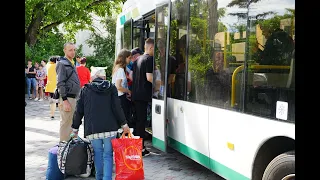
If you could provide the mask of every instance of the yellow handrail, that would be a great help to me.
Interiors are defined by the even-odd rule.
[[[250,64],[249,69],[290,69],[290,66],[284,66],[270,65],[251,65]]]
[[[235,86],[236,82],[236,76],[238,72],[243,70],[244,66],[245,65],[242,65],[238,67],[234,70],[232,77],[232,82],[231,97],[231,107],[234,107],[236,97],[235,99],[235,97],[236,93],[235,95],[235,90],[236,84]]]
[[[234,52],[230,51],[232,52],[225,52],[228,54],[245,54],[245,52]]]
[[[238,62],[240,63],[229,63],[229,65],[243,65],[245,63],[242,62]],[[258,63],[247,63],[253,65],[258,65]]]
[[[232,81],[231,94],[231,107],[234,107],[235,103],[236,87],[235,89],[236,85],[236,76],[238,72],[243,70],[244,66],[245,65],[242,65],[238,67],[234,70],[232,77]],[[290,66],[284,66],[268,65],[249,65],[249,69],[290,69]]]
[[[229,63],[229,65],[243,65],[245,63]]]

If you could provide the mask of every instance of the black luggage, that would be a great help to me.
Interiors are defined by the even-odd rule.
[[[91,174],[91,171],[93,163],[93,150],[92,146],[89,141],[84,140],[80,138],[75,139],[71,138],[68,142],[64,141],[60,142],[59,145],[57,156],[58,156],[58,164],[59,168],[64,175],[64,177],[70,176],[70,175],[74,176],[87,177]]]

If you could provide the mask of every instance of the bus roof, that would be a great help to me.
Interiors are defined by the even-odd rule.
[[[168,2],[168,0],[128,0],[123,4],[122,11],[119,15],[118,14],[117,22],[119,26],[123,26],[124,23],[132,18],[133,20],[137,20],[139,19],[145,14],[155,9],[155,7]]]

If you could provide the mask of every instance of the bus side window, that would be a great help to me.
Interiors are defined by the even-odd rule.
[[[188,79],[186,71],[186,61],[187,31],[188,5],[189,5],[187,1],[179,2],[175,0],[172,4],[171,20],[170,33],[170,44],[168,74],[168,78],[171,83],[168,89],[169,93],[167,93],[168,97],[172,97],[172,98],[181,100],[185,100],[187,96],[186,87],[186,82]]]
[[[188,101],[201,104],[217,107],[226,108],[230,109],[231,72],[227,63],[227,58],[230,62],[233,55],[231,52],[230,33],[226,26],[228,22],[221,21],[216,14],[218,10],[218,1],[213,1],[207,5],[207,1],[203,0],[192,0],[190,7],[189,43],[188,56],[188,72],[191,76],[191,90],[188,96]],[[234,61],[237,58],[233,58]]]
[[[251,29],[256,29],[256,32],[250,32],[252,35],[249,45],[250,49],[248,57],[247,79],[245,89],[244,112],[247,113],[278,120],[294,121],[295,117],[294,108],[295,110],[295,94],[294,77],[295,73],[294,62],[294,53],[295,49],[294,40],[294,18],[295,20],[294,10],[286,10],[288,11],[281,14],[267,16],[256,23],[251,23]],[[255,4],[256,13],[261,14],[265,12],[263,5]],[[291,5],[294,6],[294,2],[293,0]],[[289,1],[287,6],[290,6]],[[249,58],[252,62],[249,62]]]
[[[131,44],[131,21],[132,20],[128,21],[124,24],[124,28],[122,32],[123,32],[122,35],[121,40],[122,38],[123,44],[122,49],[124,48],[130,50],[132,49]]]

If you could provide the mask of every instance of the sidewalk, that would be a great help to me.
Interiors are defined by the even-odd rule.
[[[40,102],[36,102],[33,100],[26,100],[27,104],[25,108],[25,180],[44,180],[45,178],[48,158],[48,150],[59,142],[59,124],[60,116],[57,108],[54,121],[49,118],[49,105],[47,100]],[[224,180],[222,178],[181,154],[175,150],[169,149],[169,153],[163,153],[151,147],[149,140],[147,147],[149,147],[152,154],[144,158],[144,162],[145,180],[202,180],[206,179],[211,180]],[[67,179],[77,180],[75,179],[88,180],[94,180],[94,178],[72,178]],[[83,125],[80,125],[79,135],[83,135]]]

